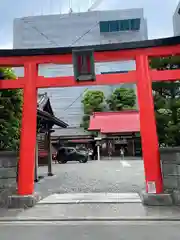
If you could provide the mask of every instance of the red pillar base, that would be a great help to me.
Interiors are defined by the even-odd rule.
[[[141,197],[143,205],[150,206],[172,206],[173,204],[173,200],[172,195],[167,193],[166,195],[165,193],[159,194],[151,194],[144,192],[142,192]]]
[[[12,208],[16,209],[21,208],[25,208],[23,209],[32,207],[42,198],[37,194],[33,194],[35,195],[24,195],[26,196],[19,195],[15,195],[9,196],[8,201],[8,208]]]

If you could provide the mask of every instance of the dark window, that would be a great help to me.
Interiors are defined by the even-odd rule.
[[[120,31],[126,31],[130,30],[130,20],[120,20],[119,23],[119,27]]]
[[[109,26],[109,21],[103,21],[101,22],[100,23],[100,32],[109,32],[110,31]]]
[[[119,20],[107,21],[103,21],[99,23],[100,25],[100,32],[103,33],[111,32],[126,31],[135,31],[140,29],[140,21],[141,21],[138,17],[137,19],[133,19]]]
[[[139,30],[140,28],[140,19],[132,19],[131,18],[130,23],[131,30]]]
[[[110,21],[110,32],[115,32],[119,31],[119,26],[118,21]]]
[[[178,10],[178,14],[180,15],[180,7]]]

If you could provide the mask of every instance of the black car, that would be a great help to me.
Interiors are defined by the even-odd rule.
[[[61,147],[58,151],[57,155],[57,159],[58,163],[67,163],[69,161],[79,161],[81,163],[86,163],[88,161],[88,157],[89,157],[88,151],[82,150],[77,150],[76,148],[70,147]]]

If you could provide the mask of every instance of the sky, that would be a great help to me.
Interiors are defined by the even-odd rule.
[[[86,11],[88,8],[95,0],[1,0],[0,9],[0,49],[12,48],[13,36],[13,22],[14,18],[26,17],[28,16],[43,15],[52,14],[67,13],[70,5],[75,12],[80,11]],[[93,10],[110,10],[117,9],[140,8],[144,8],[144,15],[147,20],[148,24],[148,35],[149,39],[166,37],[173,36],[173,26],[172,21],[173,15],[180,0],[102,0],[98,7]]]

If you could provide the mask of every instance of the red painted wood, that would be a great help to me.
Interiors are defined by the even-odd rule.
[[[77,83],[74,78],[73,76],[57,77],[51,78],[47,78],[39,76],[37,82],[37,86],[38,88],[47,87],[70,87],[94,85],[108,85],[110,84],[115,85],[121,83],[136,83],[137,81],[136,72],[134,71],[130,71],[129,73],[109,74],[96,75],[96,81],[89,83],[91,82],[83,82]],[[150,73],[152,81],[167,81],[172,80],[176,81],[176,80],[180,79],[180,70],[165,70],[163,71],[151,70]],[[20,78],[17,80],[1,80],[0,83],[0,89],[8,89],[23,88],[25,83],[25,78]]]
[[[146,55],[150,57],[154,57],[165,56],[176,55],[180,54],[180,45],[176,45],[174,46],[170,46],[158,47],[148,48],[123,50],[112,51],[100,52],[95,52],[94,54],[96,62],[101,62],[105,61],[106,62],[124,60],[135,60],[136,56],[142,54]]]
[[[166,70],[160,71],[154,70],[150,72],[151,76],[151,79],[154,81],[171,81],[169,80],[173,81],[172,80],[176,81],[176,80],[180,79],[180,70]]]
[[[18,181],[18,195],[29,195],[33,194],[34,190],[34,179],[35,157],[36,135],[36,124],[37,102],[37,91],[34,80],[35,82],[37,72],[36,65],[31,63],[25,65],[25,79],[26,83],[24,89],[24,99],[23,110],[22,121],[21,134],[20,149],[20,153]]]
[[[180,44],[178,45],[169,46],[155,47],[150,48],[138,49],[138,52],[139,50],[138,54],[142,54],[142,53],[150,57],[156,57],[165,56],[176,55],[180,54]]]
[[[149,71],[149,67],[148,60],[147,56],[143,55],[139,55],[136,59],[137,71],[138,82],[137,83],[137,89],[139,105],[140,113],[140,125],[142,145],[144,164],[146,184],[147,191],[148,193],[148,183],[151,182],[155,183],[156,193],[161,193],[163,190],[162,178],[160,162],[160,156],[159,152],[158,139],[156,129],[156,124],[154,110],[154,106],[152,92],[152,83]]]
[[[112,51],[100,52],[95,52],[94,54],[96,63],[97,62],[107,62],[123,60],[131,60],[137,58],[135,57],[141,54],[144,54],[148,56],[152,56],[156,57],[161,56],[175,55],[180,54],[180,45],[174,45],[174,46],[152,47],[153,48],[132,49]],[[71,64],[72,62],[72,56],[71,54],[67,54],[59,55],[61,54],[57,55],[52,55],[32,56],[10,57],[0,57],[0,66],[10,66],[8,67],[17,66],[23,66],[24,64],[25,63],[30,61],[35,63],[38,64],[53,63],[58,64]]]
[[[20,78],[16,80],[0,80],[0,89],[12,89],[23,88],[24,86],[25,79],[24,78]]]
[[[129,73],[109,74],[96,75],[96,81],[92,82],[77,82],[75,81],[73,76],[59,77],[50,78],[38,77],[37,84],[37,88],[44,87],[72,87],[94,85],[107,85],[111,84],[114,85],[122,83],[135,83],[137,82],[136,71],[130,71]],[[152,82],[153,81],[167,81],[172,80],[177,81],[175,80],[180,79],[180,70],[163,70],[165,71],[150,70],[150,74]]]
[[[90,81],[77,82],[75,81],[74,76],[58,77],[51,78],[39,77],[37,79],[37,88],[59,87],[77,87],[81,86],[98,85],[107,85],[111,84],[113,85],[123,83],[132,83],[136,82],[136,73],[137,72],[133,71],[128,73],[114,74],[108,74],[96,75],[96,81],[88,82]]]
[[[62,55],[53,55],[35,56],[30,56],[12,57],[0,57],[0,66],[13,67],[17,67],[24,66],[25,63],[32,62],[38,64],[46,64],[50,63],[59,64],[71,64],[72,62],[72,55],[70,54],[66,54]]]

